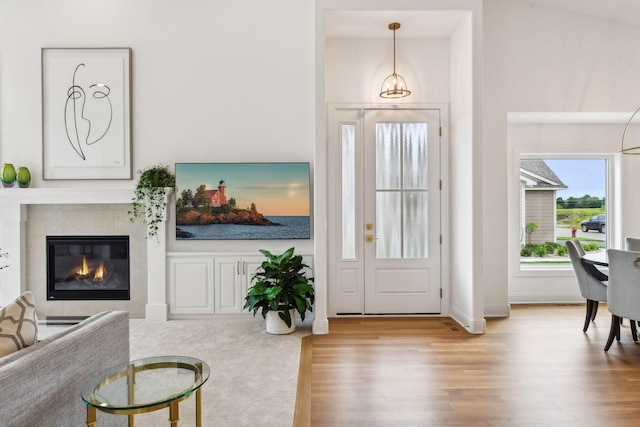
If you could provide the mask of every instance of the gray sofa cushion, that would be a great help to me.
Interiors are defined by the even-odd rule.
[[[58,427],[86,426],[86,407],[80,396],[80,390],[88,377],[111,366],[127,362],[129,358],[129,317],[127,312],[105,312],[91,317],[78,324],[62,331],[30,347],[8,356],[9,360],[0,360],[0,386],[4,393],[0,393],[0,425],[4,427],[32,427],[37,426]],[[108,426],[126,426],[128,417],[99,413],[98,423],[99,427]]]

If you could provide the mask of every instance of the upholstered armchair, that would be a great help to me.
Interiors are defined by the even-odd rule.
[[[584,251],[581,245],[577,239],[571,239],[566,242],[566,247],[574,269],[578,283],[581,295],[585,298],[587,303],[585,320],[582,332],[586,332],[591,321],[595,319],[597,312],[599,302],[607,302],[607,281],[602,281],[590,274],[583,263],[582,258]]]
[[[627,237],[625,240],[625,249],[629,251],[640,251],[640,238]]]
[[[630,319],[631,328],[633,340],[637,342],[636,322],[640,317],[640,251],[625,251],[613,249],[608,249],[609,271],[609,280],[607,288],[607,306],[612,315],[612,320],[610,332],[607,342],[605,346],[605,351],[608,351],[614,339],[620,340],[620,329],[621,319],[626,317]]]

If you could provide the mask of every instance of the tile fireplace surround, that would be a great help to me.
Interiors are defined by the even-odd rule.
[[[141,221],[131,224],[127,215],[133,195],[133,190],[123,189],[13,188],[0,190],[0,251],[9,253],[9,267],[0,270],[0,306],[6,305],[26,290],[31,290],[36,298],[36,304],[41,307],[43,315],[84,315],[109,309],[118,309],[130,311],[133,317],[142,317],[152,320],[168,320],[168,309],[166,283],[166,227],[159,227],[158,239],[145,239],[146,231]],[[104,234],[125,234],[130,236],[132,289],[130,301],[46,301],[46,279],[45,234],[73,235]],[[135,283],[142,284],[135,289]]]

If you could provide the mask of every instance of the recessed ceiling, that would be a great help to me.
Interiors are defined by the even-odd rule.
[[[382,38],[389,37],[391,31],[387,26],[393,22],[401,23],[401,28],[395,32],[397,38],[449,38],[464,19],[471,12],[465,11],[328,11],[325,16],[325,37],[330,38]]]

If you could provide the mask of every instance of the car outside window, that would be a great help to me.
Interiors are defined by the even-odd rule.
[[[593,230],[603,233],[606,231],[606,217],[604,214],[592,216],[589,220],[581,221],[581,231],[586,232]]]

